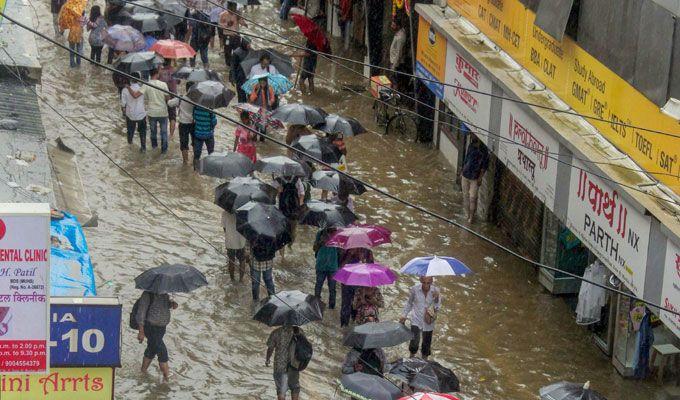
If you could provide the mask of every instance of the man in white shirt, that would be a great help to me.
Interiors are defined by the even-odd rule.
[[[181,100],[177,96],[168,102],[169,107],[178,107],[179,136],[180,142],[180,148],[184,165],[188,164],[189,160],[188,154],[190,138],[191,140],[191,147],[193,150],[193,136],[194,124],[193,115],[194,105],[190,102],[185,100],[189,100],[185,94]],[[194,82],[186,82],[186,92],[188,92]]]
[[[414,285],[410,290],[410,294],[404,308],[399,322],[404,323],[409,315],[411,315],[411,330],[413,334],[413,338],[409,344],[410,357],[414,357],[418,351],[421,335],[422,333],[422,344],[421,349],[422,359],[427,360],[431,352],[431,345],[436,315],[441,306],[441,297],[439,288],[433,285],[433,277],[421,276],[419,284]]]
[[[146,152],[146,112],[144,102],[144,95],[134,98],[127,89],[121,92],[121,103],[126,120],[127,130],[127,139],[129,144],[133,143],[135,127],[139,133],[140,140],[141,152]],[[136,81],[128,86],[134,91],[140,91],[140,86]],[[136,72],[132,72],[132,76],[139,79],[140,75]]]
[[[390,68],[394,70],[398,68],[403,60],[403,49],[404,49],[407,37],[406,32],[402,18],[396,18],[394,22],[393,21],[391,27],[395,33],[390,48],[389,52]]]
[[[258,63],[252,66],[248,76],[249,80],[256,76],[266,74],[266,73],[273,74],[278,74],[277,68],[273,65],[271,65],[271,57],[267,52],[261,55]]]
[[[235,281],[235,269],[237,262],[239,267],[239,282],[242,282],[245,271],[246,259],[245,249],[246,245],[246,239],[236,230],[236,219],[235,215],[226,211],[222,211],[222,224],[225,235],[225,247],[227,251],[228,263],[228,270],[231,281]]]
[[[151,72],[151,78],[148,83],[154,87],[145,85],[139,90],[133,90],[128,86],[128,92],[135,98],[144,95],[147,102],[147,114],[149,119],[151,138],[151,144],[154,149],[158,146],[157,140],[158,126],[160,124],[161,147],[161,154],[167,153],[168,144],[168,107],[167,102],[171,97],[167,94],[169,91],[167,84],[159,80],[159,71],[156,69]]]

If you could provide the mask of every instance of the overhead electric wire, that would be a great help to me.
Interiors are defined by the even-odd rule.
[[[421,206],[400,198],[366,181],[356,178],[301,150],[264,134],[222,113],[212,110],[210,111],[216,115],[235,125],[239,126],[263,138],[289,150],[299,154],[312,161],[347,178],[360,183],[378,193],[409,208],[414,209],[435,219],[457,227],[485,242],[490,244],[523,261],[540,268],[551,271],[560,273],[572,278],[582,281],[642,303],[665,312],[680,316],[680,311],[669,309],[650,301],[637,297],[633,294],[593,281],[584,278],[576,274],[543,264],[537,261],[532,260],[454,220],[445,217]],[[96,61],[88,57],[82,56],[80,57],[99,67],[117,73],[141,84],[155,89],[172,97],[177,97],[197,107],[206,108],[189,99],[183,98],[169,91],[151,84],[133,76],[119,71],[114,68]],[[11,17],[7,16],[3,11],[0,15],[16,25],[71,53],[77,52],[22,23]],[[102,153],[104,151],[92,142]],[[133,179],[136,183],[141,184],[138,180]],[[132,177],[129,171],[127,174]],[[149,189],[144,189],[150,193]],[[110,160],[115,163],[109,156]]]
[[[315,53],[326,58],[332,58],[387,72],[434,83],[438,85],[460,89],[490,97],[496,98],[551,111],[603,122],[615,125],[673,137],[680,138],[680,134],[675,134],[667,132],[630,124],[620,121],[613,121],[593,115],[581,114],[575,111],[566,110],[512,98],[458,85],[438,81],[438,80],[421,77],[417,75],[348,58],[309,49],[304,46],[287,44],[268,38],[252,34],[240,32],[234,29],[221,27],[216,24],[209,23],[209,24],[231,32],[239,33],[262,40]],[[180,18],[192,20],[203,23],[207,21],[196,20],[190,17],[183,16],[127,0],[119,0],[122,2],[131,4],[160,13],[165,13]],[[206,2],[215,5],[212,1],[206,0]],[[364,76],[364,78],[370,80],[370,78]],[[217,6],[225,9],[223,6]]]
[[[675,205],[680,206],[680,203],[674,199],[659,196],[628,184],[622,183],[606,176],[587,171],[592,175],[604,180],[641,193],[647,196]],[[183,19],[234,32],[240,32],[233,29],[222,28],[217,24],[188,17],[140,4],[127,0],[119,0],[128,3],[160,13],[165,13]],[[533,151],[530,147],[521,143],[505,138],[486,129],[466,122],[467,125],[486,133],[477,132],[483,136],[490,136],[497,137],[505,141]],[[610,165],[616,168],[633,171],[645,174],[652,174],[652,172],[647,171],[606,162],[596,162],[576,157],[571,157],[585,163],[590,163],[600,165]],[[373,99],[390,107],[401,110],[417,117],[436,122],[434,119],[423,116],[413,111],[393,105],[381,99]],[[562,160],[557,157],[551,157],[550,154],[560,154],[552,152],[541,152],[557,162],[583,171],[584,169]],[[260,36],[248,34],[243,35],[250,36],[292,47],[300,47],[296,45],[287,44],[264,38]],[[452,127],[458,131],[462,129],[452,124],[447,123],[447,125]],[[434,110],[435,108],[425,103],[420,103]],[[659,173],[662,175],[677,176],[669,173]],[[406,97],[409,96],[400,92],[394,91]],[[454,114],[444,114],[446,115],[457,118]],[[369,97],[354,91],[352,91],[362,96]],[[408,97],[411,99],[419,102],[416,98]]]

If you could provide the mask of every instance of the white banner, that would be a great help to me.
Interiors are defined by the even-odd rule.
[[[615,273],[636,296],[643,297],[651,219],[631,206],[617,191],[612,189],[608,182],[594,175],[585,168],[584,164],[577,160],[573,160],[574,167],[571,171],[567,225],[605,265]]]
[[[50,208],[48,204],[0,204],[0,373],[39,373],[48,371],[49,350],[47,345],[49,338],[49,288],[50,232]]]
[[[504,100],[502,106],[498,158],[552,211],[554,210],[555,198],[555,191],[557,176],[557,154],[549,154],[558,152],[559,142],[546,132],[526,113],[516,103]]]
[[[662,289],[661,305],[666,308],[680,313],[680,248],[668,239],[664,266],[665,266]],[[660,311],[660,318],[673,332],[676,336],[680,337],[680,316],[663,311]]]
[[[447,104],[460,119],[467,123],[472,131],[478,133],[480,138],[485,144],[489,145],[489,133],[476,128],[470,125],[474,125],[484,130],[489,131],[491,97],[468,89],[486,93],[492,93],[492,81],[484,75],[456,50],[452,44],[448,43],[447,48],[445,82],[459,87],[445,86],[444,93],[444,98]]]

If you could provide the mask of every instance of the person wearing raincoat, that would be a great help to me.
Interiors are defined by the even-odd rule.
[[[249,102],[263,109],[268,111],[272,110],[275,103],[275,93],[272,87],[269,86],[267,77],[260,77],[257,84],[254,85],[252,90],[249,96]]]

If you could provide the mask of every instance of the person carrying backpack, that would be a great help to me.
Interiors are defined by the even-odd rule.
[[[300,370],[305,368],[311,357],[311,346],[306,338],[301,328],[294,326],[282,326],[272,331],[267,341],[266,366],[270,366],[271,355],[274,355],[273,376],[276,387],[277,396],[277,400],[285,400],[287,392],[290,391],[292,400],[298,400],[300,391],[299,376]],[[295,354],[300,354],[303,348],[307,351],[307,356],[305,360],[293,360]],[[291,361],[296,361],[297,366],[292,366]],[[300,365],[299,361],[303,361],[304,365]]]
[[[156,294],[148,291],[144,291],[133,307],[130,324],[132,329],[138,329],[138,333],[137,338],[140,344],[147,338],[147,346],[144,353],[141,371],[146,372],[154,358],[158,355],[159,366],[165,381],[169,377],[168,352],[165,344],[163,338],[166,332],[166,328],[170,321],[170,311],[177,308],[178,304],[169,298],[169,294]]]
[[[301,178],[294,176],[292,177],[279,177],[274,179],[273,186],[279,191],[278,205],[279,209],[287,218],[290,224],[291,230],[291,239],[290,248],[295,240],[295,232],[299,215],[305,202],[306,193],[305,186]],[[282,256],[285,250],[282,249]]]
[[[191,47],[200,55],[204,70],[205,69],[209,69],[208,50],[209,44],[215,34],[215,30],[213,26],[210,25],[210,19],[208,15],[198,10],[194,10],[191,14],[192,21],[191,19],[188,23],[189,27],[187,35],[189,39],[188,41]],[[195,68],[196,60],[196,56],[190,59],[190,66]]]

